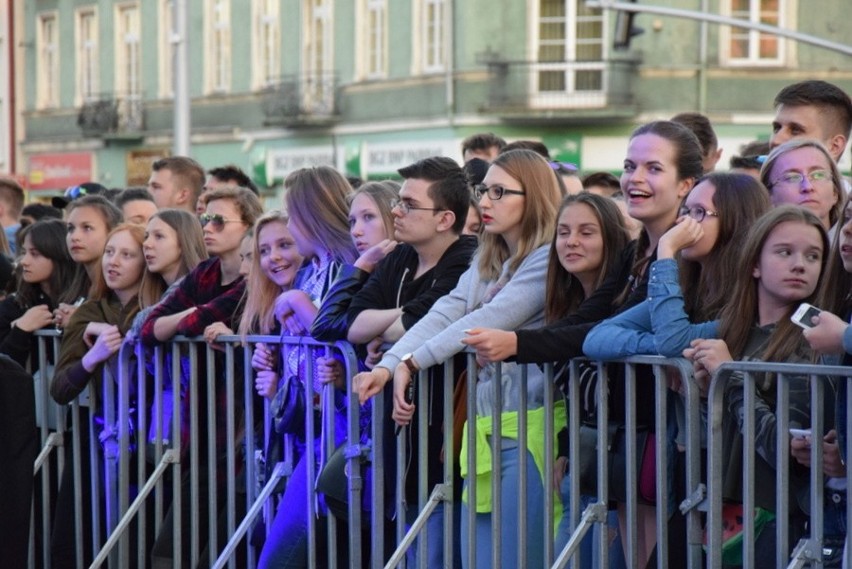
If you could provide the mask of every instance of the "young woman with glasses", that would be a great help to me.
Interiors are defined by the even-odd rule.
[[[807,208],[817,216],[827,230],[833,228],[841,216],[844,191],[842,178],[836,164],[826,149],[820,142],[813,140],[792,140],[773,149],[764,163],[760,173],[761,181],[769,191],[772,205],[790,204]]]
[[[410,423],[415,407],[405,399],[406,390],[418,370],[444,362],[462,350],[467,331],[478,326],[491,326],[509,329],[541,326],[544,322],[545,280],[549,245],[555,224],[560,192],[553,172],[545,159],[529,150],[514,150],[502,154],[495,159],[477,193],[482,214],[483,231],[478,252],[454,290],[437,301],[426,315],[403,335],[371,373],[358,375],[352,383],[362,402],[376,395],[393,378],[393,417],[399,425]],[[544,375],[531,369],[528,375],[527,401],[530,436],[527,461],[527,520],[519,521],[516,501],[507,497],[517,495],[519,474],[517,420],[521,367],[504,363],[501,376],[497,376],[497,366],[489,363],[480,370],[477,385],[477,417],[468,423],[484,433],[490,427],[493,413],[501,413],[504,427],[502,441],[492,441],[493,451],[501,454],[503,500],[500,531],[504,566],[542,566],[545,537],[541,512],[544,502],[543,470],[550,467],[544,464],[543,405],[545,389],[553,388],[545,383]],[[475,481],[469,480],[465,484],[477,484],[477,504],[464,504],[476,510],[477,564],[481,567],[490,567],[491,545],[491,524],[490,479],[484,464],[477,464]],[[500,381],[504,389],[503,408],[493,409],[493,381]],[[517,551],[517,532],[520,525],[525,525],[529,539],[527,551]],[[466,556],[467,515],[463,514],[461,527],[463,560]],[[464,445],[460,455],[466,456]]]

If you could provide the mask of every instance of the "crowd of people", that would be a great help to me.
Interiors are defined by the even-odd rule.
[[[838,165],[852,130],[852,100],[839,87],[820,81],[803,81],[779,91],[768,142],[750,144],[721,172],[721,151],[709,119],[695,112],[639,125],[630,136],[620,178],[552,160],[545,146],[535,141],[506,141],[486,132],[463,141],[464,166],[447,157],[427,157],[399,170],[400,181],[356,181],[327,166],[299,169],[285,178],[283,202],[265,212],[256,187],[237,166],[204,169],[191,158],[176,156],[154,162],[148,187],[111,190],[92,182],[71,188],[50,205],[23,204],[23,191],[11,180],[0,181],[1,273],[8,294],[0,305],[0,351],[33,373],[39,373],[35,330],[56,327],[64,331],[50,381],[50,394],[58,404],[67,404],[90,386],[91,413],[99,413],[98,386],[123,344],[136,341],[146,350],[179,336],[202,336],[213,346],[223,334],[309,336],[323,342],[349,341],[356,349],[360,368],[352,377],[334,354],[318,356],[256,343],[251,359],[257,401],[269,401],[277,434],[295,442],[295,466],[276,502],[269,532],[258,546],[260,568],[306,567],[313,547],[321,566],[333,555],[341,567],[349,563],[345,535],[335,551],[309,540],[311,475],[322,471],[325,440],[344,443],[347,405],[371,405],[373,396],[385,391],[381,430],[388,450],[400,425],[408,425],[408,472],[426,471],[429,488],[444,481],[443,464],[431,458],[421,465],[417,446],[428,444],[427,457],[441,456],[445,425],[444,365],[470,348],[476,352],[475,415],[464,423],[500,457],[502,493],[513,496],[523,479],[528,508],[522,521],[514,500],[502,500],[499,513],[492,512],[490,463],[466,464],[468,436],[461,436],[461,465],[454,482],[454,500],[441,505],[428,520],[427,566],[466,566],[473,532],[478,567],[490,567],[494,523],[500,523],[502,567],[544,567],[545,561],[545,471],[553,471],[557,486],[557,549],[567,543],[571,469],[564,435],[546,440],[545,405],[548,390],[562,398],[570,359],[609,360],[642,353],[687,358],[704,395],[716,370],[726,361],[851,363],[852,203]],[[812,413],[823,413],[826,432],[791,439],[791,545],[808,531],[807,487],[812,445],[823,442],[826,550],[838,567],[846,539],[845,476],[846,380],[831,381],[823,409],[811,409],[807,377],[790,382],[789,426],[807,430]],[[757,567],[775,567],[775,544],[776,380],[769,375],[757,382],[756,504],[766,521],[757,537]],[[730,450],[742,447],[744,379],[735,373],[724,387],[724,499],[742,515],[742,459]],[[79,547],[73,527],[93,522],[75,517],[73,476],[67,467],[61,476],[50,543],[52,566],[73,567]],[[340,416],[332,433],[320,427],[309,441],[302,422],[288,420],[283,401],[294,380],[318,395],[334,385],[334,405],[308,408],[309,417],[332,407]],[[667,554],[671,566],[685,566],[685,540],[670,538],[668,552],[656,552],[654,503],[638,504],[638,564],[642,567]],[[659,402],[651,381],[639,381],[635,401],[639,426],[653,430],[655,409],[679,399],[677,384]],[[616,497],[604,528],[611,533],[609,567],[624,567],[625,504]],[[188,558],[173,559],[173,511],[149,544],[154,566],[188,566]],[[667,433],[672,477],[683,480],[685,437],[675,413]],[[582,422],[594,425],[597,366],[581,367]],[[221,450],[229,440],[219,424],[199,439],[203,459],[225,467]],[[625,424],[623,378],[616,377],[610,387],[610,422]],[[802,302],[822,309],[802,330],[789,319]],[[444,507],[455,515],[452,559],[444,559]],[[166,375],[164,389],[186,391],[189,369]],[[222,488],[216,469],[194,474],[202,488]],[[416,475],[398,482],[408,504],[417,504]],[[408,385],[425,369],[428,391],[412,400]],[[393,540],[390,518],[400,516],[411,523],[418,513],[414,506],[403,512],[389,512],[386,533]],[[584,544],[584,567],[600,567],[589,538]],[[671,507],[671,535],[683,534],[684,518]],[[519,412],[525,404],[527,441],[519,445]],[[567,425],[565,405],[557,404],[553,417],[558,429]],[[322,501],[316,507],[320,531],[331,513]],[[517,527],[527,528],[527,549],[518,551]],[[491,435],[492,417],[500,414],[500,440]],[[216,513],[202,510],[199,523],[215,523]],[[555,383],[544,372],[543,363],[556,363]],[[397,456],[385,452],[386,469],[393,473]],[[553,465],[545,459],[549,444],[558,450]],[[594,489],[584,489],[584,504],[594,500]],[[502,397],[494,401],[494,381],[502,386]],[[371,426],[362,420],[362,437],[368,440]],[[205,552],[200,565],[208,565],[215,552]],[[217,406],[233,399],[216,392]],[[413,420],[418,412],[430,415],[423,424]],[[67,466],[75,449],[65,445]],[[475,504],[466,498],[475,485]]]

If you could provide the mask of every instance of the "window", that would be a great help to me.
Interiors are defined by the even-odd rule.
[[[205,7],[205,34],[206,74],[205,84],[207,93],[224,93],[230,91],[231,71],[230,5],[228,0],[207,0]]]
[[[77,59],[76,64],[77,92],[76,96],[78,104],[92,101],[98,96],[98,28],[96,12],[94,8],[85,8],[78,11],[76,17],[76,49]]]
[[[753,30],[723,26],[719,34],[722,42],[721,53],[723,62],[733,66],[744,65],[765,65],[776,66],[784,64],[784,41],[777,36]],[[746,21],[780,27],[787,27],[784,2],[780,0],[724,0],[723,5],[723,14]]]
[[[601,103],[605,87],[605,18],[601,9],[587,7],[583,0],[538,0],[537,38],[536,51],[537,57],[531,77],[534,97],[538,97],[544,105],[558,104],[560,100],[573,106],[584,105],[597,105]]]
[[[174,84],[173,69],[175,46],[172,40],[174,32],[174,0],[160,0],[159,7],[159,24],[158,29],[159,39],[159,66],[158,85],[160,98],[168,99],[174,97]]]
[[[320,114],[332,112],[334,104],[334,84],[332,16],[333,0],[305,0],[304,7],[305,19],[303,43],[304,58],[303,62],[304,76],[300,79],[301,83],[300,89],[302,109],[307,112]]]
[[[141,96],[141,77],[140,72],[141,68],[140,55],[140,19],[139,8],[137,4],[119,4],[116,9],[116,42],[115,57],[116,71],[115,75],[116,95],[120,97],[135,98]]]
[[[280,31],[279,0],[253,0],[252,69],[253,83],[254,89],[261,89],[272,84],[280,79],[280,54],[281,50]]]
[[[388,31],[387,10],[387,0],[359,0],[359,6],[358,17],[360,21],[356,28],[358,35],[357,41],[358,57],[358,76],[363,79],[370,79],[385,78],[387,74],[387,35]]]
[[[57,16],[56,12],[52,12],[39,15],[36,41],[37,47],[37,72],[36,103],[38,108],[51,108],[59,106],[59,65],[60,55],[58,43],[59,35],[57,24]]]
[[[431,73],[443,71],[446,64],[446,55],[445,34],[447,12],[445,0],[415,0],[414,37],[415,44],[414,49],[414,73]]]

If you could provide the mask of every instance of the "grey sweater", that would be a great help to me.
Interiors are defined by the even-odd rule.
[[[411,352],[421,369],[446,361],[465,347],[460,341],[465,337],[465,330],[476,327],[487,327],[511,331],[521,328],[537,328],[544,325],[545,286],[549,245],[544,245],[533,251],[507,280],[508,262],[504,263],[501,279],[485,281],[481,280],[478,269],[478,255],[472,260],[470,269],[463,273],[454,289],[435,303],[428,313],[403,336],[385,355],[379,365],[393,371],[404,355]],[[518,410],[521,367],[513,363],[503,363],[501,367],[501,380],[503,387],[503,411]],[[477,388],[477,413],[481,416],[491,416],[493,408],[493,390],[491,382],[496,377],[497,365],[489,364],[479,372]],[[538,367],[529,368],[527,379],[527,406],[531,409],[542,407],[544,399],[545,379]],[[489,302],[483,303],[488,289],[502,280],[506,281]]]

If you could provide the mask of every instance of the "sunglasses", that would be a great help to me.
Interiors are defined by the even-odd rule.
[[[214,231],[219,232],[223,230],[226,223],[230,223],[234,222],[238,223],[242,223],[242,220],[238,219],[226,219],[220,214],[212,214],[204,213],[199,216],[199,218],[202,228],[211,222]]]

